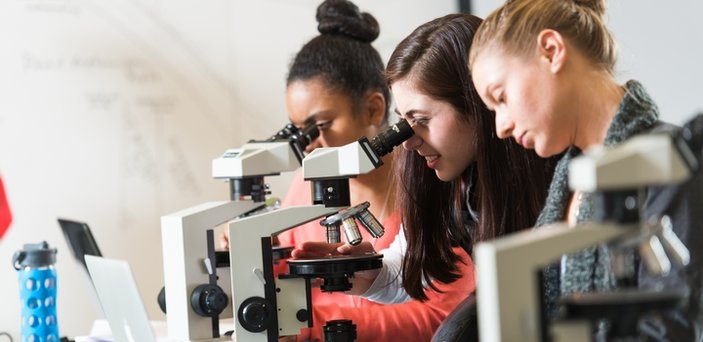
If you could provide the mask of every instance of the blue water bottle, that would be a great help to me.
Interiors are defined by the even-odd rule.
[[[18,270],[22,319],[21,328],[22,342],[59,342],[59,335],[56,311],[57,279],[54,266],[57,252],[55,248],[50,248],[46,241],[35,244],[25,244],[23,250],[17,251],[13,257],[13,266]]]

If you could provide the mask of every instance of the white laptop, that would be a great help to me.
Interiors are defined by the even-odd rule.
[[[86,264],[104,313],[110,327],[114,341],[121,342],[156,342],[157,340],[151,326],[129,264],[125,261],[105,258],[91,255],[85,255]]]

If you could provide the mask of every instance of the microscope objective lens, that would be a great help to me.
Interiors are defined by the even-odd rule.
[[[337,243],[341,242],[341,238],[340,229],[339,225],[335,224],[331,224],[333,225],[326,225],[327,241],[329,243]]]
[[[352,245],[356,245],[360,243],[362,239],[357,225],[353,216],[348,218],[344,219],[342,223],[344,227],[345,236],[346,236],[348,243]]]
[[[378,238],[384,235],[384,228],[371,212],[367,210],[362,210],[358,215],[358,219],[374,238]]]

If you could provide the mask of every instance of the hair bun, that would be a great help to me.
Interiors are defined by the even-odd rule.
[[[318,31],[322,34],[342,35],[365,42],[369,43],[375,40],[379,34],[379,27],[378,23],[374,17],[367,12],[361,13],[356,5],[350,1],[346,0],[326,0],[317,7],[316,18],[318,22]]]
[[[603,16],[606,12],[607,9],[606,0],[573,0],[574,3],[579,6],[588,8],[592,10],[600,16]]]

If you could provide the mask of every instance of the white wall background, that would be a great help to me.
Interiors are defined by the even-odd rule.
[[[284,96],[286,71],[293,54],[316,33],[315,9],[320,0],[121,0],[99,1],[77,0],[1,0],[0,41],[0,167],[16,221],[0,243],[0,329],[18,337],[20,315],[15,271],[10,265],[11,255],[25,243],[45,240],[58,249],[59,321],[62,335],[71,337],[87,333],[93,320],[102,315],[85,273],[72,257],[55,220],[59,216],[89,222],[105,256],[126,259],[131,264],[151,318],[163,319],[154,299],[163,282],[159,216],[206,201],[227,199],[226,185],[210,178],[210,161],[227,148],[239,146],[248,139],[266,137],[286,123]],[[703,69],[703,29],[693,17],[703,9],[699,1],[611,0],[609,23],[621,47],[620,79],[636,78],[642,81],[659,103],[665,119],[679,124],[703,106]],[[386,60],[398,42],[419,24],[457,9],[455,0],[356,0],[359,7],[374,14],[381,24],[381,36],[374,44]],[[483,17],[501,1],[473,0],[475,13]],[[275,194],[283,195],[289,175],[269,179]]]
[[[0,245],[0,331],[7,331],[19,340],[20,314],[16,272],[11,266],[12,254],[26,244],[45,240],[58,249],[58,318],[62,337],[87,334],[94,319],[103,316],[85,272],[73,258],[56,221],[58,216],[88,222],[105,256],[128,260],[132,267],[151,319],[163,319],[154,298],[163,283],[159,217],[203,202],[228,199],[226,184],[210,177],[210,161],[228,148],[239,146],[251,138],[266,138],[288,122],[284,103],[285,78],[289,62],[300,47],[316,34],[315,9],[321,0],[120,0],[100,1],[78,0],[0,0],[0,124],[0,168],[15,219]],[[381,24],[381,36],[374,44],[386,59],[399,41],[415,27],[428,20],[456,10],[456,1],[388,0],[384,1],[358,0],[360,8],[373,14]],[[269,178],[275,195],[283,195],[291,175]]]

